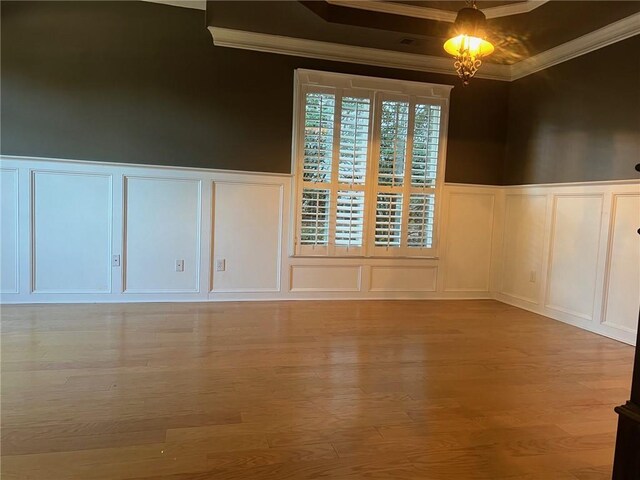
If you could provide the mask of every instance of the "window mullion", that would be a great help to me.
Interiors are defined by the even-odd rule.
[[[412,171],[413,141],[413,136],[415,121],[415,96],[409,97],[409,112],[407,130],[407,135],[405,151],[405,161],[403,191],[403,204],[402,209],[401,232],[400,250],[404,252],[408,250],[408,225],[410,202],[410,195],[412,184]]]
[[[294,236],[294,252],[297,256],[302,253],[302,206],[303,192],[306,182],[304,182],[304,152],[305,136],[306,94],[308,90],[308,85],[302,85],[299,90],[298,97],[299,104],[296,113],[297,117],[296,121],[297,128],[295,160],[294,164],[292,168],[295,172],[295,176],[297,181],[296,196],[296,226]]]
[[[379,93],[375,92],[371,99],[371,114],[369,139],[371,139],[368,154],[367,176],[365,182],[365,211],[364,250],[366,256],[371,256],[374,251],[375,245],[375,216],[377,199],[379,156],[380,152],[381,105],[381,101]]]
[[[329,228],[328,251],[328,255],[334,255],[336,250],[337,207],[340,153],[341,118],[343,89],[337,88],[335,92],[334,128],[333,133],[332,158],[331,182],[330,187],[330,209]]]

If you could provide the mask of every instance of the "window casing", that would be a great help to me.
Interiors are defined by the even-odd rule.
[[[302,256],[368,256],[435,257],[437,244],[437,221],[446,147],[446,129],[450,86],[428,84],[301,70],[297,70],[295,86],[293,155],[295,217],[294,254]]]

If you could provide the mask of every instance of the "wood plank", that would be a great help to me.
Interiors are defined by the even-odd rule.
[[[616,420],[613,408],[627,399],[634,348],[494,301],[317,301],[291,302],[2,306],[2,463],[2,479],[165,480],[232,479],[412,479],[571,480],[606,478],[611,469]]]

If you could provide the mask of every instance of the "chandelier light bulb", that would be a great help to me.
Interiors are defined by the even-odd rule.
[[[462,80],[464,85],[468,85],[469,81],[475,74],[482,64],[482,58],[491,54],[494,50],[494,46],[485,38],[486,34],[486,17],[476,6],[474,1],[470,7],[465,7],[458,12],[452,31],[453,35],[444,44],[444,50],[454,58],[454,67],[459,76]]]

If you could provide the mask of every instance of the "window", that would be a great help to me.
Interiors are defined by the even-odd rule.
[[[437,85],[300,70],[296,73],[296,97],[294,147],[294,168],[296,183],[296,217],[295,254],[324,256],[434,256],[436,245],[436,224],[438,201],[444,166],[447,110],[450,86]]]

